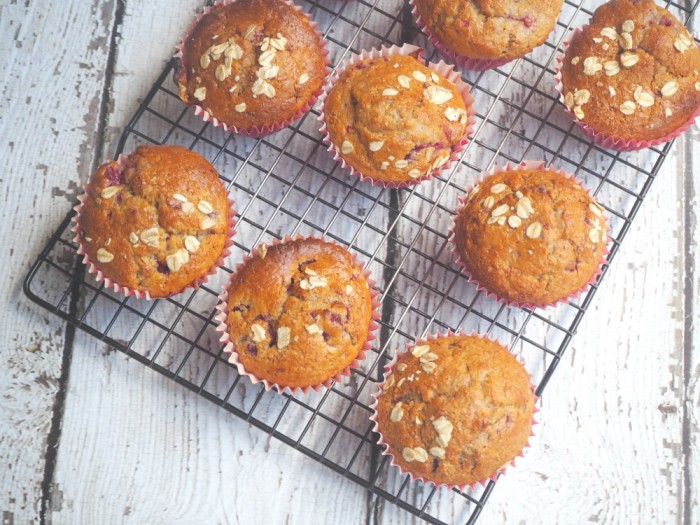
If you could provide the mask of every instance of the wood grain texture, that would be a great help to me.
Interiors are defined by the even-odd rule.
[[[55,486],[56,492],[61,494],[60,503],[52,509],[52,523],[283,523],[292,516],[290,523],[311,521],[320,516],[348,525],[360,522],[364,506],[364,496],[353,484],[222,410],[211,403],[181,388],[171,388],[172,382],[137,363],[105,348],[101,351],[90,341],[77,341],[84,348],[74,355],[73,372]],[[313,496],[327,492],[330,486],[335,494],[334,505],[328,505],[328,499]],[[108,417],[94,417],[99,413]]]
[[[677,144],[640,212],[612,268],[546,392],[536,444],[516,469],[500,480],[479,523],[694,523],[698,516],[700,456],[698,436],[700,396],[697,330],[688,332],[687,315],[697,323],[699,275],[688,270],[691,259],[698,268],[697,187],[682,178],[699,166],[696,128],[684,145]],[[392,504],[371,499],[356,485],[149,369],[81,333],[77,334],[50,508],[51,523],[348,523],[400,524],[421,522]],[[43,474],[43,445],[36,436],[46,434],[60,361],[62,326],[19,298],[19,284],[27,264],[69,206],[63,198],[51,199],[50,187],[56,184],[59,197],[87,178],[91,169],[103,79],[116,3],[87,9],[76,0],[52,11],[34,12],[36,7],[1,8],[0,25],[35,20],[49,28],[34,37],[52,49],[62,33],[88,35],[77,28],[94,28],[83,44],[65,44],[61,73],[28,90],[40,105],[25,128],[8,127],[5,115],[25,116],[24,107],[0,100],[2,145],[16,160],[10,173],[35,174],[34,158],[47,155],[41,190],[32,179],[4,185],[3,202],[18,201],[14,207],[3,206],[2,218],[20,222],[2,230],[3,237],[22,263],[1,268],[10,292],[3,296],[2,344],[15,350],[2,356],[0,379],[11,385],[0,401],[0,459],[11,466],[12,477],[0,476],[0,510],[16,523],[38,520],[37,485]],[[113,156],[118,135],[168,59],[197,2],[190,0],[139,2],[128,0],[117,29],[119,36],[106,107],[106,138],[102,151],[94,153],[99,161]],[[10,68],[10,88],[23,90],[51,68],[36,68],[38,54],[16,63],[15,50],[2,48],[3,61],[19,64]],[[410,256],[406,270],[439,289],[443,272],[429,258]],[[462,312],[426,293],[416,298],[416,306],[458,320]],[[465,516],[452,508],[453,496],[442,491],[434,498],[452,522],[463,523]],[[426,328],[426,318],[409,311],[399,326],[407,335]],[[435,253],[442,245],[426,234],[416,244],[426,254]],[[416,288],[402,276],[396,295],[409,300]],[[33,241],[16,240],[15,229],[31,223]],[[413,240],[414,226],[402,220],[400,238]],[[207,361],[195,361],[187,373],[200,378]],[[347,17],[361,18],[365,7],[354,2]],[[160,364],[178,359],[177,349],[166,350]],[[415,205],[407,213],[423,217],[428,208]],[[258,151],[255,162],[270,162],[270,152]],[[529,335],[541,342],[553,335],[537,331]],[[280,404],[273,402],[261,407],[272,416]],[[522,320],[515,314],[502,321],[514,327]],[[255,388],[248,386],[240,396],[254,400]],[[102,34],[99,49],[92,49],[88,40]],[[449,267],[451,257],[443,250],[437,259]],[[607,194],[609,201],[624,205],[621,195]],[[523,151],[517,142],[508,142],[513,155]],[[544,363],[532,363],[533,373],[542,373]],[[339,24],[334,33],[337,39],[348,25]],[[361,45],[373,42],[371,35],[363,33]],[[513,101],[524,104],[522,94],[513,92]],[[109,312],[105,309],[95,322],[105,322]],[[272,227],[285,228],[284,220],[277,218]],[[488,160],[475,151],[473,162]],[[36,128],[47,135],[35,141]],[[371,246],[372,236],[357,241]],[[5,140],[21,132],[23,140]],[[216,344],[210,333],[204,344]],[[31,198],[22,189],[32,187]]]
[[[0,301],[0,382],[3,386],[0,407],[0,508],[4,523],[28,523],[38,521],[46,446],[61,367],[64,338],[64,324],[29,302],[21,292],[22,281],[30,265],[73,201],[79,180],[76,174],[88,169],[92,160],[91,144],[97,128],[96,114],[100,104],[113,4],[109,2],[92,1],[71,3],[5,2],[0,6],[0,62],[2,69],[0,108],[0,146],[4,167],[0,185],[2,254]],[[56,286],[50,279],[40,279],[40,285],[49,291]],[[71,254],[62,254],[60,264],[70,266]]]

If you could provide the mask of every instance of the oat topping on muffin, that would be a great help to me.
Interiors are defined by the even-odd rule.
[[[368,338],[372,312],[371,294],[362,270],[343,247],[314,238],[288,241],[258,249],[257,256],[249,259],[235,272],[228,290],[227,328],[237,359],[244,366],[246,372],[280,387],[301,388],[316,386],[346,370],[358,356]]]
[[[152,297],[163,297],[180,291],[208,272],[222,253],[227,238],[229,209],[226,191],[210,163],[198,154],[179,146],[140,146],[123,163],[110,161],[100,167],[88,186],[79,219],[79,231],[89,258],[98,265],[104,276],[122,286],[149,293]]]
[[[307,18],[282,0],[238,0],[224,5],[216,5],[202,17],[183,45],[182,62],[176,74],[180,98],[188,104],[198,104],[213,116],[228,125],[243,129],[273,125],[294,117],[318,92],[325,76],[325,59],[319,38]]]
[[[584,122],[595,131],[626,140],[649,140],[663,137],[686,123],[700,105],[700,52],[685,27],[666,10],[658,6],[651,0],[614,0],[598,8],[592,18],[590,25],[574,36],[566,53],[561,69],[564,103],[578,119]]]
[[[467,108],[462,95],[454,85],[441,75],[425,66],[412,56],[393,54],[357,62],[347,68],[330,91],[324,105],[325,119],[330,139],[346,162],[362,174],[374,180],[399,183],[414,180],[428,175],[448,162],[454,145],[461,141],[467,129]]]
[[[558,173],[548,170],[517,169],[495,173],[472,190],[455,220],[453,241],[470,275],[487,290],[508,301],[542,306],[564,299],[583,288],[598,270],[607,241],[606,223],[600,206],[577,182]]]
[[[436,483],[461,486],[485,480],[517,456],[528,443],[534,408],[534,397],[527,372],[514,356],[499,344],[478,336],[454,335],[421,342],[399,357],[378,397],[375,416],[377,428],[395,461],[403,470]]]
[[[563,0],[531,0],[527,1],[509,0],[465,0],[456,2],[452,0],[414,0],[421,18],[435,37],[448,48],[465,57],[475,59],[511,59],[524,55],[543,43],[552,30],[559,15]]]

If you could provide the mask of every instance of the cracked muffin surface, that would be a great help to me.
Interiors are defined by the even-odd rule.
[[[527,1],[507,0],[414,0],[422,19],[436,38],[446,46],[459,54],[468,58],[489,60],[498,59],[511,59],[524,55],[543,43],[553,28],[559,16],[563,0],[533,0]]]
[[[87,187],[79,221],[81,240],[90,259],[105,276],[120,285],[135,290],[147,292],[153,297],[164,297],[179,292],[208,273],[223,252],[228,231],[229,206],[225,189],[212,165],[198,154],[182,147],[164,145],[160,146],[141,146],[128,156],[125,162],[108,161],[98,169]]]
[[[454,242],[469,274],[483,287],[500,297],[512,302],[543,306],[565,298],[583,288],[596,273],[607,243],[607,230],[602,208],[576,181],[552,171],[519,169],[492,174],[472,190],[455,219]]]
[[[389,55],[361,61],[347,67],[329,93],[324,106],[325,119],[330,139],[343,159],[360,173],[374,180],[397,183],[411,181],[429,174],[449,161],[452,149],[464,137],[467,126],[467,110],[463,97],[452,83],[411,56],[399,55]]]
[[[180,97],[186,103],[199,105],[220,121],[240,129],[269,126],[292,119],[319,92],[326,74],[326,62],[319,37],[306,16],[281,0],[238,0],[227,5],[216,5],[201,18],[183,45],[181,62],[175,75]]]
[[[650,0],[614,0],[596,9],[589,26],[573,37],[561,67],[562,91],[566,105],[578,119],[584,122],[596,132],[627,140],[649,140],[663,137],[685,124],[700,105],[700,52],[688,31],[673,15]]]
[[[534,396],[527,371],[512,354],[499,344],[478,336],[453,335],[418,343],[400,356],[394,365],[378,399],[376,410],[376,423],[394,459],[404,470],[439,484],[468,485],[488,478],[518,455],[527,443],[530,433],[534,407]]]
[[[282,387],[302,388],[319,385],[347,369],[358,356],[369,336],[372,308],[370,291],[362,269],[356,264],[348,251],[338,245],[314,238],[292,240],[258,249],[257,255],[250,257],[235,273],[228,289],[227,328],[239,360],[248,373]]]

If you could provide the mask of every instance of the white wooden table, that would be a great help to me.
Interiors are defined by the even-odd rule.
[[[367,494],[355,484],[85,334],[75,331],[25,298],[20,287],[29,266],[74,201],[79,186],[101,162],[113,155],[118,135],[172,54],[173,46],[199,4],[197,0],[70,0],[52,2],[1,0],[0,5],[0,153],[3,163],[0,216],[3,262],[0,268],[0,445],[0,510],[3,525],[38,522],[44,505],[47,523],[414,523],[418,519]],[[521,465],[499,481],[479,523],[700,523],[700,385],[700,256],[698,251],[700,203],[700,133],[695,126],[674,147],[544,397],[538,443]]]

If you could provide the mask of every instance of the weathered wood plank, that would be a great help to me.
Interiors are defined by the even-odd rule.
[[[261,522],[268,523],[298,522],[332,519],[348,525],[358,523],[364,507],[364,495],[351,483],[292,449],[138,363],[78,339],[65,422],[64,439],[60,450],[55,490],[61,497],[52,514],[53,523],[83,523],[106,522],[135,523],[243,523]]]
[[[365,495],[354,484],[325,468],[161,376],[114,352],[107,359],[97,341],[78,333],[63,429],[63,439],[54,485],[55,492],[61,495],[50,516],[57,523],[104,521],[149,522],[200,521],[205,514],[212,522],[282,522],[288,519],[330,520],[349,524],[364,521]],[[112,156],[118,135],[172,53],[172,48],[193,14],[192,1],[168,2],[165,10],[163,1],[144,6],[127,2],[110,99],[109,132],[102,157]],[[181,376],[193,381],[202,380],[212,360],[195,351]],[[255,416],[272,424],[284,400],[271,394],[257,406]],[[178,345],[168,343],[155,362],[174,370],[183,357]],[[162,336],[148,326],[135,345],[137,351],[153,354]],[[233,398],[249,409],[258,390],[244,380],[245,388],[236,390]],[[236,241],[248,246],[256,242],[259,231],[244,222]],[[252,155],[255,163],[268,167],[277,156],[273,149],[262,147]],[[225,392],[229,380],[225,374],[214,373],[206,387],[208,391]],[[294,177],[300,164],[284,156],[276,169],[277,174]],[[113,309],[105,307],[90,314],[88,321],[105,328]],[[256,190],[261,174],[253,169],[244,172],[237,183]],[[318,450],[329,438],[311,430],[301,444]],[[162,301],[153,315],[164,322],[172,322],[175,311]],[[154,118],[144,124],[151,135],[159,138],[168,126]],[[269,227],[284,234],[297,225],[292,221],[284,224],[279,213]],[[113,329],[110,336],[129,339],[134,329],[120,322]],[[330,231],[347,239],[349,221],[338,218]],[[277,202],[282,185],[269,181],[262,190]],[[272,218],[272,208],[262,208],[250,218],[264,224]],[[310,199],[292,193],[287,199],[289,209],[299,208]],[[318,205],[308,219],[323,227],[329,222]],[[216,166],[228,179],[238,166],[227,159]],[[159,107],[165,113],[183,107],[176,101],[162,100]],[[311,156],[313,164],[332,164],[322,149]],[[218,346],[215,334],[208,332],[200,343],[212,349]],[[182,133],[171,136],[167,141],[190,145],[192,138]],[[284,505],[266,505],[272,491],[283,495]],[[183,323],[177,330],[192,338],[199,327]],[[239,211],[245,208],[251,197],[239,192],[235,195]],[[233,141],[228,147],[242,154],[251,142]],[[338,205],[341,193],[330,194],[331,184],[321,195]],[[301,420],[285,421],[279,427],[292,433]],[[316,498],[332,485],[338,497]],[[318,193],[319,183],[301,180],[301,184]],[[218,142],[226,136],[218,129],[207,135]],[[86,479],[93,488],[93,498],[84,498]],[[324,405],[324,411],[340,409],[338,402]],[[212,150],[198,143],[197,150],[208,156]],[[289,409],[289,413],[308,419],[306,413]],[[242,253],[237,249],[230,260],[240,259]],[[315,132],[316,124],[311,120],[309,132]],[[151,40],[153,32],[159,35],[158,43]],[[137,145],[129,141],[127,151]],[[311,231],[303,225],[300,232]]]
[[[2,65],[2,96],[0,100],[0,145],[4,168],[1,180],[3,263],[0,268],[0,278],[4,284],[0,292],[0,348],[0,383],[4,385],[0,405],[0,509],[4,523],[38,522],[47,438],[51,424],[52,408],[58,387],[64,341],[64,323],[27,301],[21,291],[22,281],[30,265],[67,210],[76,195],[77,173],[89,171],[93,154],[91,145],[99,125],[97,119],[107,55],[107,47],[115,3],[92,1],[42,4],[35,2],[4,2],[0,9],[0,61]],[[58,283],[46,274],[37,278],[37,287],[48,294],[57,292]],[[72,257],[66,253],[59,263],[69,268]]]

